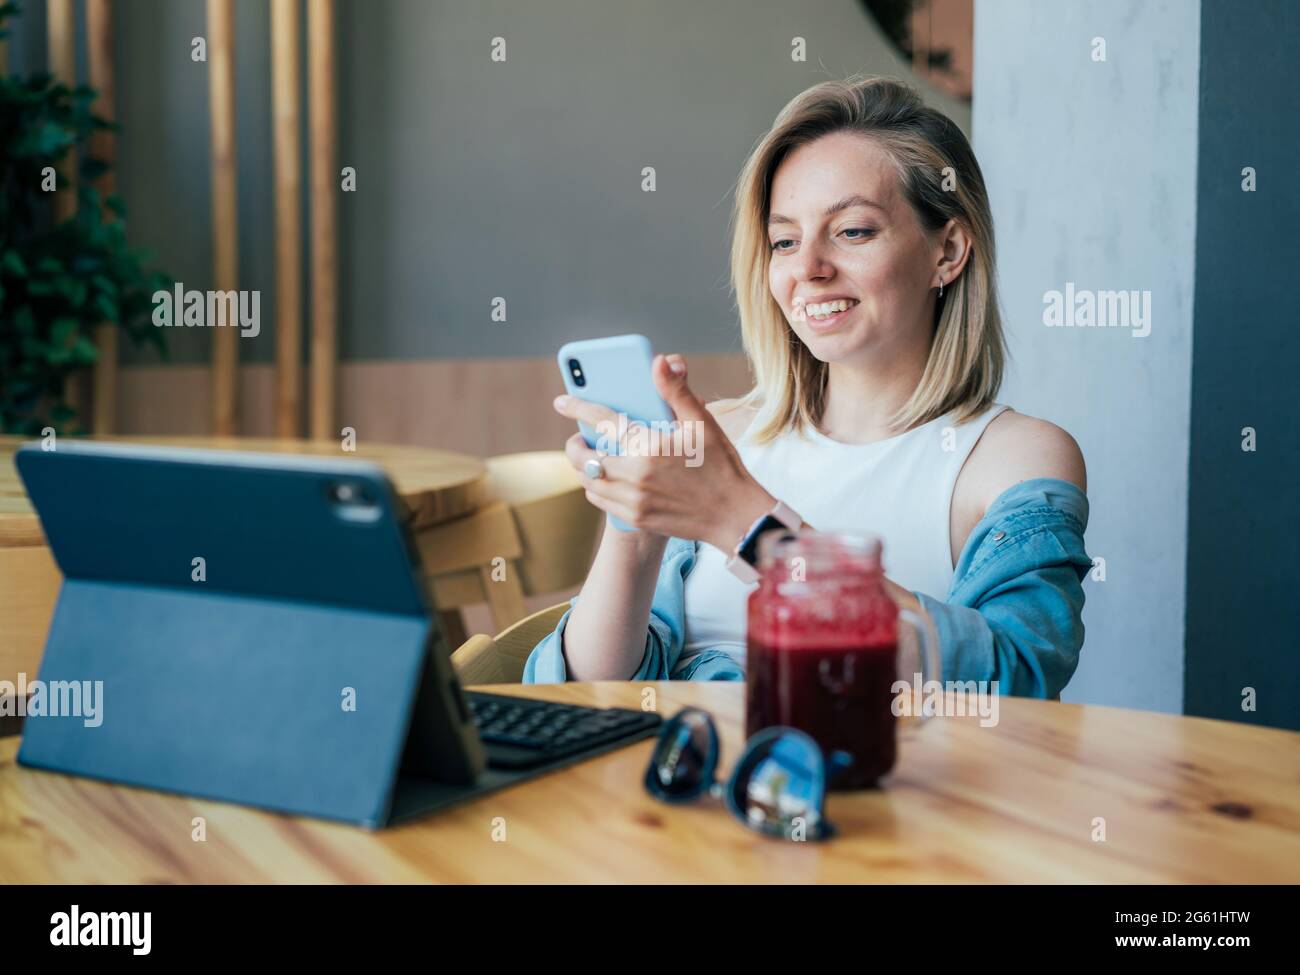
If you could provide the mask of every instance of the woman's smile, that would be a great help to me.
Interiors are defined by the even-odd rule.
[[[793,301],[792,322],[806,323],[814,333],[822,334],[833,330],[849,317],[860,303],[857,299],[848,298],[825,301],[807,301],[797,296]]]

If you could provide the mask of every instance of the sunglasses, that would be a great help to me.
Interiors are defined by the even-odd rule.
[[[645,774],[645,787],[654,798],[671,803],[692,801],[706,793],[714,797],[722,796],[730,812],[747,827],[767,835],[798,841],[827,839],[835,832],[824,816],[826,783],[853,763],[851,756],[841,750],[826,758],[817,742],[801,730],[781,726],[764,729],[750,738],[724,789],[715,777],[720,753],[720,739],[711,715],[700,709],[687,707],[675,714],[662,728]]]

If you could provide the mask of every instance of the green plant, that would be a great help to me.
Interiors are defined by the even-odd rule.
[[[95,132],[116,127],[90,112],[97,92],[85,86],[69,88],[43,73],[23,78],[12,75],[0,77],[0,432],[38,435],[46,425],[64,433],[78,416],[66,397],[69,378],[97,360],[97,349],[91,337],[97,324],[114,323],[136,344],[150,344],[166,355],[162,330],[150,325],[153,292],[173,285],[168,275],[144,269],[149,252],[128,247],[123,201],[113,193],[102,199],[93,184],[109,167],[83,150]],[[76,215],[58,223],[54,217],[51,167],[61,175],[67,160],[80,158]],[[0,3],[0,38],[7,36],[7,21],[19,11],[15,3]]]

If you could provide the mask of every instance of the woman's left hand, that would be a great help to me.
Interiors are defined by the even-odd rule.
[[[656,356],[651,367],[655,387],[678,419],[672,424],[640,424],[605,407],[565,395],[555,399],[555,410],[567,417],[590,424],[597,431],[597,447],[618,442],[617,456],[589,448],[579,432],[566,442],[566,453],[581,478],[589,502],[642,531],[704,541],[729,554],[752,524],[777,502],[748,472],[732,443],[715,418],[688,387],[685,361],[680,355]],[[592,479],[584,469],[588,459],[600,460],[605,476]]]

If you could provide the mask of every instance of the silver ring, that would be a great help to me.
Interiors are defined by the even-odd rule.
[[[590,458],[584,464],[584,472],[590,479],[600,479],[605,477],[605,470],[600,460],[596,458]]]

